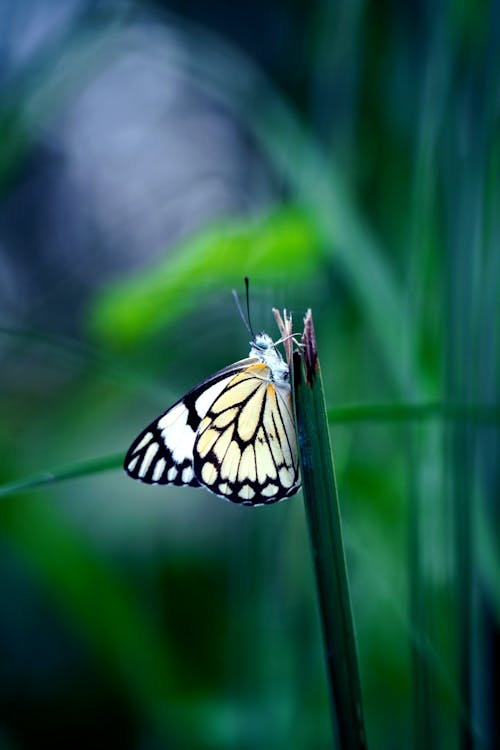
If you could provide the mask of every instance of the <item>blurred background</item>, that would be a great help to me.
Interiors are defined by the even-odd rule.
[[[132,482],[121,470],[121,458],[137,432],[200,379],[248,353],[248,339],[230,295],[250,275],[253,326],[277,336],[271,307],[291,309],[300,332],[304,310],[312,306],[330,416],[370,748],[494,748],[499,730],[494,697],[499,663],[500,576],[498,566],[500,474],[498,456],[500,169],[499,4],[340,0],[328,2],[99,2],[88,0],[3,0],[0,6],[0,587],[0,748],[305,749],[331,748],[330,721],[315,586],[301,495],[269,508],[234,507],[201,490],[149,487]],[[16,493],[16,481],[44,477],[45,486]],[[420,404],[409,417],[399,404]]]

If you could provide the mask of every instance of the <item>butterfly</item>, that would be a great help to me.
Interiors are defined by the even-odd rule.
[[[299,463],[292,405],[288,366],[268,334],[262,333],[255,336],[249,326],[253,337],[249,356],[217,372],[197,385],[143,430],[132,444],[125,457],[124,469],[130,477],[149,484],[172,484],[180,486],[203,487],[231,502],[252,506],[275,503],[296,493],[300,487]]]

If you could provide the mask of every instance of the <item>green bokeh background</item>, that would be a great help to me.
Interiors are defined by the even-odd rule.
[[[232,506],[201,490],[147,487],[131,482],[118,468],[99,471],[89,460],[122,454],[142,427],[203,377],[248,353],[248,339],[230,295],[250,275],[253,326],[276,334],[271,307],[291,309],[299,331],[306,308],[312,307],[330,416],[370,749],[494,747],[499,733],[493,703],[499,656],[500,576],[498,568],[498,391],[500,243],[499,14],[495,3],[412,4],[347,2],[275,2],[244,8],[228,3],[171,3],[86,9],[66,31],[6,82],[0,103],[0,177],[2,217],[8,217],[13,194],[34,168],[35,133],[57,121],[66,107],[117,55],[118,33],[146,12],[151,23],[168,26],[189,51],[176,63],[237,122],[280,189],[264,211],[215,218],[157,256],[101,283],[98,268],[76,331],[71,336],[8,317],[1,324],[3,367],[0,434],[0,580],[2,595],[0,626],[0,746],[8,748],[311,749],[331,747],[329,711],[314,579],[301,495],[272,507],[253,510]],[[456,404],[451,412],[419,410],[396,420],[395,404]],[[43,486],[16,492],[12,482],[49,473]],[[63,287],[66,269],[54,263],[52,272]],[[374,412],[355,410],[358,404],[381,404]],[[79,476],[59,482],[59,467]],[[40,372],[61,374],[60,380],[40,378]]]

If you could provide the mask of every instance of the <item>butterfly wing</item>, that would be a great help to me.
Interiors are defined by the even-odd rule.
[[[233,377],[209,407],[204,418],[200,420],[193,451],[193,467],[196,480],[213,492],[234,502],[250,505],[274,503],[297,492],[300,486],[298,455],[290,392],[288,387],[275,385],[269,378],[270,370],[265,364],[258,362],[250,365]]]
[[[247,358],[225,368],[199,384],[145,428],[133,442],[126,455],[123,468],[130,477],[149,484],[170,484],[196,486],[200,484],[193,471],[193,449],[197,431],[202,420],[212,404],[235,376],[239,372],[255,362],[255,358]]]

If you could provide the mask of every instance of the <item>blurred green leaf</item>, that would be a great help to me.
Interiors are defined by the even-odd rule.
[[[316,226],[307,213],[295,207],[283,207],[259,219],[219,222],[191,236],[177,247],[168,252],[153,266],[103,291],[95,301],[91,311],[89,325],[94,336],[115,347],[133,347],[165,326],[173,323],[197,306],[200,291],[208,288],[214,293],[240,284],[246,274],[254,283],[269,284],[281,279],[302,281],[316,272],[317,262],[321,252],[321,244]]]

